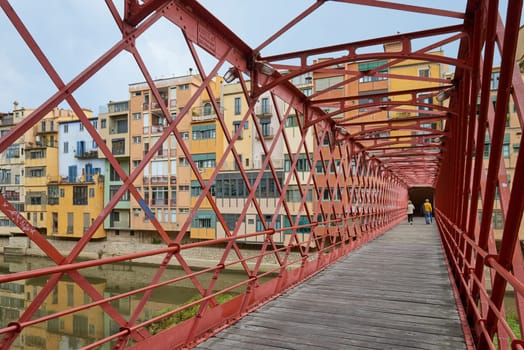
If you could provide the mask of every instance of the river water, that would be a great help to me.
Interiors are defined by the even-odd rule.
[[[120,326],[99,307],[95,307],[55,319],[30,327],[25,328],[10,349],[57,349],[61,350],[78,349],[95,341],[118,331]],[[80,274],[104,297],[109,297],[149,285],[157,270],[156,267],[129,263],[102,266],[80,270]],[[6,327],[9,322],[18,320],[46,283],[48,277],[41,277],[20,281],[0,284],[0,327]],[[197,295],[196,290],[191,282],[185,281],[176,285],[166,285],[155,290],[138,317],[138,322],[150,319],[163,310],[172,309],[177,305],[184,304]],[[54,291],[48,295],[45,301],[32,319],[86,304],[93,301],[76,282],[64,274]],[[53,265],[48,259],[37,257],[16,257],[0,256],[0,273],[7,274],[22,271],[26,271]],[[142,299],[143,293],[117,300],[111,304],[127,321]],[[221,288],[246,280],[246,274],[239,272],[225,272],[221,274],[217,287]],[[179,268],[168,268],[162,276],[161,281],[172,279],[186,274]],[[210,275],[199,277],[199,281],[205,286],[210,281]],[[110,349],[109,345],[103,349]]]

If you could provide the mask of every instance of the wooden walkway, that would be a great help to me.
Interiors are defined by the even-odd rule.
[[[323,271],[305,283],[284,294],[203,343],[195,348],[213,350],[306,349],[466,349],[465,340],[444,260],[436,225],[425,225],[422,218],[415,218],[414,225],[401,224]]]

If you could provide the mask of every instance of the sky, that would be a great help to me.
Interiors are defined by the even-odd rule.
[[[24,0],[10,0],[11,4],[64,82],[68,83],[121,38],[118,28],[103,0],[48,0],[44,1]],[[313,14],[262,51],[264,56],[373,38],[461,23],[455,19],[420,14],[414,15],[398,11],[327,1]],[[0,112],[12,112],[14,100],[26,108],[36,108],[58,91],[13,27],[4,12],[0,8],[0,41],[2,45],[0,52]],[[246,0],[203,0],[199,2],[231,29],[250,47],[256,47],[316,1]],[[163,18],[137,39],[136,45],[153,78],[187,75],[190,69],[197,70],[179,28]],[[131,55],[124,51],[73,94],[81,106],[92,110],[96,115],[108,101],[128,100],[128,84],[145,81]],[[402,2],[420,6],[434,7],[436,2],[440,8],[463,12],[466,0],[419,0]],[[203,52],[201,57],[207,72],[217,61]],[[457,48],[456,44],[443,48],[445,52],[455,56]],[[121,12],[123,0],[114,0],[116,6]],[[507,2],[501,0],[502,12]],[[69,108],[64,102],[60,107]]]

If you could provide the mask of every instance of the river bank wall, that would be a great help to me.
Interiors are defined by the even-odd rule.
[[[93,260],[110,257],[119,256],[163,248],[166,246],[162,244],[140,243],[133,241],[113,241],[106,240],[102,241],[93,241],[89,242],[80,254],[77,260]],[[223,246],[215,247],[197,247],[182,251],[181,254],[186,262],[192,267],[204,268],[209,267],[216,266],[222,257],[224,250]],[[0,254],[11,255],[42,257],[48,256],[37,245],[26,237],[21,236],[17,237],[0,237]],[[52,239],[47,241],[52,245],[64,256],[68,255],[74,248],[78,241]],[[152,256],[134,259],[130,262],[138,264],[158,265],[163,261],[165,254]],[[277,260],[273,254],[265,255],[261,269],[267,271],[278,267]],[[246,248],[242,249],[242,256],[245,258],[258,255],[260,251],[258,246],[255,248]],[[238,260],[238,258],[234,251],[231,251],[226,262],[232,262]],[[239,263],[227,268],[240,270],[242,267]],[[179,265],[178,260],[172,257],[170,264],[175,265]],[[254,266],[256,259],[247,262],[249,266]]]

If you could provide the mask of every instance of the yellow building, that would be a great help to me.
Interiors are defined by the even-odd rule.
[[[223,133],[217,118],[217,114],[210,97],[207,93],[202,95],[201,100],[194,105],[191,111],[191,152],[193,161],[198,169],[198,173],[206,185],[215,170],[217,162],[221,159],[224,149]],[[208,199],[204,199],[199,206],[191,225],[190,238],[199,239],[212,239],[216,238],[216,216]],[[196,203],[202,192],[202,187],[198,180],[195,172],[191,172],[191,208],[194,208]],[[223,79],[219,77],[215,77],[210,83],[210,91],[222,111],[220,98]],[[215,186],[213,184],[210,190],[211,195],[215,196]]]
[[[96,174],[90,177],[83,176],[78,182],[74,182],[64,181],[60,179],[56,182],[50,181],[48,185],[48,193],[47,220],[48,224],[47,235],[59,238],[81,238],[87,231],[95,219],[104,208],[104,175]],[[101,238],[105,238],[106,234],[103,225],[100,225],[92,236],[93,239]]]
[[[55,108],[51,111],[36,125],[29,131],[25,135],[25,194],[25,206],[26,216],[29,222],[42,233],[46,233],[49,224],[47,220],[47,202],[48,190],[47,185],[49,181],[56,181],[60,175],[58,162],[59,156],[58,140],[59,122],[70,120],[78,120],[72,111]]]

